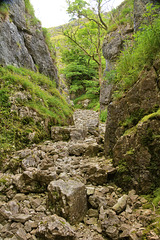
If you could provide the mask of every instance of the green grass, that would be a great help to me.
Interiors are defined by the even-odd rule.
[[[0,2],[0,18],[4,19],[9,15],[9,11],[8,4],[3,2]]]
[[[160,53],[160,17],[159,17],[154,20],[152,24],[146,25],[142,25],[142,29],[135,34],[134,37],[135,40],[126,42],[126,48],[121,54],[117,63],[115,71],[116,71],[116,76],[114,80],[117,86],[116,91],[114,95],[115,100],[122,97],[124,92],[131,88],[138,79],[138,78],[144,67],[151,67],[155,59],[159,57]]]
[[[122,2],[121,5],[114,9],[110,12],[108,13],[107,18],[109,15],[108,32],[112,32],[120,28],[120,30],[122,25],[127,25],[127,23],[130,23],[131,27],[133,24],[133,17],[134,1],[132,0],[126,0]]]
[[[41,141],[50,137],[50,126],[55,125],[67,125],[72,115],[73,110],[63,98],[55,87],[55,83],[45,76],[41,74],[22,68],[16,68],[12,66],[4,67],[0,67],[0,154],[3,160],[8,154],[14,151],[28,146],[34,142],[37,143]],[[25,109],[29,109],[30,112],[35,112],[37,120],[35,120],[35,117],[31,115],[20,116],[18,112],[21,108]],[[20,97],[14,97],[16,93],[20,92],[28,97],[23,99]],[[35,133],[34,139],[31,142],[29,139],[29,134]]]
[[[101,122],[106,122],[107,118],[107,113],[108,113],[107,109],[102,111],[101,110],[100,117]]]
[[[25,9],[28,14],[32,17],[29,22],[30,24],[35,25],[39,22],[40,22],[35,16],[34,8],[33,7],[31,3],[30,4],[30,0],[25,0]]]

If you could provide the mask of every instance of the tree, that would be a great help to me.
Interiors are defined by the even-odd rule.
[[[68,8],[67,12],[73,17],[77,19],[77,24],[78,25],[73,27],[70,23],[67,29],[63,30],[63,34],[68,38],[75,44],[91,59],[96,63],[98,67],[99,82],[101,85],[103,75],[102,56],[102,44],[104,35],[106,34],[107,26],[106,22],[103,20],[102,7],[103,0],[95,0],[95,2],[94,6],[89,5],[86,1],[82,0],[76,0],[72,1],[70,0],[66,0],[68,4]]]
[[[86,28],[81,28],[78,33],[77,35],[78,41],[79,41],[81,45],[86,47],[85,52],[75,43],[68,38],[65,42],[65,49],[63,46],[61,49],[61,57],[63,62],[66,66],[63,71],[67,80],[69,81],[70,88],[70,92],[75,93],[77,97],[83,94],[88,94],[89,92],[93,94],[99,94],[99,81],[97,81],[97,65],[93,59],[90,56],[94,50],[94,46],[91,47],[90,40],[85,36],[87,36],[87,32]],[[90,47],[90,54],[86,54],[86,49],[88,52]],[[93,30],[92,34],[94,34],[95,29],[94,29],[92,25],[92,30]]]

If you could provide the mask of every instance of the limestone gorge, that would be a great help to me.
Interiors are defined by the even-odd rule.
[[[159,1],[126,0],[118,7],[107,13],[103,11],[103,1],[97,0],[97,12],[82,0],[72,1],[68,8],[68,13],[74,18],[69,24],[49,29],[42,29],[40,22],[35,16],[33,7],[28,0],[0,1],[0,240],[104,240],[116,240],[120,239],[137,240],[156,240],[160,239],[160,132],[160,34]]]

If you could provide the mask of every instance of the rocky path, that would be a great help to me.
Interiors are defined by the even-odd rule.
[[[52,127],[51,134],[51,140],[17,152],[7,161],[4,167],[4,171],[0,173],[0,240],[62,240],[80,240],[126,239],[130,240],[145,239],[159,239],[159,236],[147,227],[157,217],[153,211],[143,208],[148,203],[145,199],[137,195],[134,190],[126,194],[121,189],[114,185],[112,181],[117,170],[113,167],[110,159],[106,160],[103,155],[104,124],[99,124],[99,118],[98,113],[88,110],[77,110],[74,114],[74,126],[64,127]],[[143,238],[144,229],[146,231],[145,238]]]

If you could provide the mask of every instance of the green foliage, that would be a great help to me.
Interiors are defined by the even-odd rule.
[[[62,58],[63,62],[66,66],[63,71],[64,74],[70,85],[70,92],[75,94],[76,98],[82,95],[92,95],[91,102],[90,106],[93,104],[95,107],[95,100],[97,103],[97,94],[99,97],[99,92],[100,88],[98,78],[99,80],[99,58],[102,58],[101,46],[97,47],[97,42],[99,41],[101,42],[103,38],[101,34],[98,36],[98,30],[97,25],[93,22],[80,21],[78,26],[74,30],[70,27],[64,34],[68,34],[73,36],[73,39],[76,39],[76,43],[70,39],[66,40],[67,48],[61,50]],[[105,61],[101,59],[101,72],[105,65]],[[93,58],[94,55],[94,60]]]
[[[44,37],[45,39],[45,41],[47,45],[51,55],[52,59],[56,60],[55,59],[55,49],[51,40],[51,35],[47,28],[42,28]]]
[[[107,110],[108,109],[101,111],[100,116],[101,123],[102,122],[106,122],[107,118],[107,112],[108,114]]]
[[[117,64],[116,69],[116,79],[117,85],[116,94],[122,96],[123,92],[129,89],[138,79],[138,77],[140,73],[146,65],[151,66],[155,58],[156,58],[160,51],[160,17],[156,18],[151,25],[142,25],[141,29],[142,30],[137,32],[134,36],[135,40],[134,42],[126,42],[126,48],[122,53]]]
[[[31,24],[36,25],[39,21],[35,16],[35,14],[34,9],[31,3],[30,4],[30,0],[25,0],[25,9],[28,14],[32,17],[30,21]]]
[[[154,196],[153,201],[152,201],[155,207],[159,207],[160,199],[160,188],[159,188],[155,190],[153,194],[154,194]]]
[[[27,69],[21,68],[16,68],[12,66],[4,67],[0,67],[0,136],[0,150],[1,160],[5,159],[6,155],[15,150],[21,149],[33,143],[33,142],[37,143],[49,137],[50,127],[51,126],[56,124],[61,125],[67,124],[72,114],[72,110],[63,98],[55,87],[55,83],[45,76],[38,73],[33,72]],[[20,116],[17,109],[29,109],[31,113],[34,111],[35,115],[30,115]],[[26,98],[15,97],[17,92],[21,92]],[[29,134],[35,134],[32,140],[29,139]]]
[[[133,24],[133,14],[134,4],[134,0],[126,0],[122,2],[120,6],[119,5],[116,9],[112,9],[112,11],[107,15],[109,15],[108,32],[110,32],[114,31],[122,25],[126,25],[128,23]]]
[[[82,103],[83,101],[87,99],[91,101],[89,103],[87,109],[92,109],[96,111],[98,111],[100,107],[99,102],[99,98],[98,94],[96,97],[94,94],[87,94],[88,93],[81,95],[82,96],[75,98],[73,101],[76,109],[77,108],[83,108]]]
[[[136,111],[125,119],[123,122],[120,122],[120,126],[122,126],[126,128],[131,128],[131,127],[136,125],[139,121],[140,120],[141,120],[145,113],[143,109],[138,109],[140,110]]]
[[[7,3],[1,2],[0,3],[0,18],[6,18],[7,16],[8,14],[9,16],[9,8]]]
[[[67,12],[73,16],[74,17],[76,15],[78,15],[78,17],[82,15],[82,13],[87,6],[89,5],[86,1],[82,0],[75,0],[75,1],[71,3],[68,1],[66,2],[69,2],[69,6],[67,10]]]

